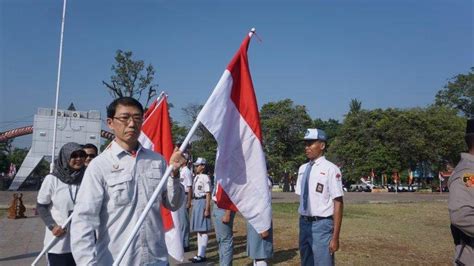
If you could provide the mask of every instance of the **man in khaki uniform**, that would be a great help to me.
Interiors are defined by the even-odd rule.
[[[468,153],[461,153],[461,160],[455,169],[448,183],[450,193],[449,194],[448,204],[451,223],[451,230],[453,235],[455,246],[455,252],[454,261],[455,265],[474,265],[474,187],[472,181],[474,178],[474,119],[469,119],[467,123],[465,139],[468,147]]]

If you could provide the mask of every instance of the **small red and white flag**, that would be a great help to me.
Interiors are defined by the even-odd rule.
[[[167,97],[163,94],[163,98],[155,100],[148,110],[144,115],[145,119],[142,126],[142,132],[140,135],[139,140],[142,146],[152,150],[162,155],[168,163],[173,151],[173,143],[172,139],[171,126],[168,109]],[[163,207],[161,209],[162,218],[165,231],[165,239],[168,252],[170,256],[179,261],[184,261],[184,250],[182,240],[182,235],[180,229],[180,222],[177,213],[173,212]]]
[[[272,210],[271,205],[271,194],[269,188],[265,156],[262,145],[262,136],[258,108],[248,64],[247,51],[253,31],[243,41],[240,48],[224,72],[210,97],[207,101],[197,118],[211,133],[215,138],[218,144],[218,148],[215,165],[215,177],[218,184],[222,189],[221,199],[226,198],[231,201],[227,209],[233,209],[231,202],[260,234],[269,229],[271,225]],[[219,199],[219,193],[215,196]]]

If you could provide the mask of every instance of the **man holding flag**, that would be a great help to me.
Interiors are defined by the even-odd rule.
[[[112,265],[151,195],[158,185],[167,166],[164,158],[160,155],[143,147],[138,141],[143,121],[143,106],[136,100],[129,97],[122,97],[113,101],[107,108],[107,124],[114,132],[116,137],[105,151],[93,160],[87,168],[76,202],[71,227],[71,243],[73,255],[78,265]],[[122,261],[123,265],[141,265],[145,264],[162,265],[168,265],[168,256],[165,241],[162,217],[159,206],[163,205],[171,210],[177,210],[183,202],[184,196],[184,189],[179,180],[179,168],[183,159],[180,151],[175,150],[170,159],[173,169],[171,176],[161,197],[154,204],[148,216],[127,251]],[[97,242],[93,235],[97,230]]]
[[[267,185],[267,172],[265,158],[262,145],[262,137],[258,109],[248,66],[247,53],[250,38],[256,30],[252,29],[222,76],[211,96],[202,109],[180,148],[183,152],[197,128],[201,122],[215,138],[218,144],[218,148],[215,166],[215,173],[218,183],[223,187],[221,195],[215,195],[224,201],[218,201],[218,207],[239,211],[263,238],[268,236],[271,225],[271,198],[270,191]],[[143,223],[157,194],[153,193],[152,197],[140,216],[133,230],[125,233],[130,235],[127,242],[121,250],[117,260],[118,262],[126,252],[136,251],[136,242],[129,248],[131,242],[137,234],[142,232]],[[176,171],[180,164],[177,160],[174,153],[171,159],[174,171],[173,177],[177,175]],[[108,118],[109,126],[115,117],[112,113]],[[122,117],[121,121],[129,123],[131,117]],[[127,264],[134,264],[132,259],[128,256]],[[167,168],[166,174],[171,173],[171,168]],[[131,119],[135,122],[139,122],[137,113],[137,119]],[[168,194],[171,187],[168,186]]]

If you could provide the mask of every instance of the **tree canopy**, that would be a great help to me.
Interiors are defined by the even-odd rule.
[[[143,60],[133,60],[132,57],[133,53],[129,51],[116,50],[115,63],[111,68],[114,74],[110,77],[110,82],[101,81],[106,87],[113,98],[123,97],[126,96],[135,98],[139,100],[144,92],[146,92],[146,103],[143,107],[147,107],[150,101],[156,94],[157,85],[153,83],[155,72],[154,68],[150,63],[145,69],[145,64]]]
[[[213,172],[214,170],[215,161],[217,149],[217,142],[212,135],[201,123],[198,127],[191,141],[190,150],[195,160],[198,157],[204,157],[207,161],[207,166],[208,172]],[[198,104],[189,104],[182,109],[186,119],[185,130],[185,135],[190,130],[203,106]]]
[[[440,169],[445,162],[457,162],[459,151],[464,150],[464,136],[465,119],[456,115],[456,111],[441,107],[430,107],[428,108],[415,108],[403,110],[399,109],[390,109],[361,110],[356,113],[349,113],[341,127],[339,134],[329,148],[329,153],[333,160],[341,164],[345,177],[354,181],[369,174],[372,168],[377,173],[390,173],[394,170],[413,169],[421,162],[429,162],[435,170]]]
[[[306,130],[314,123],[308,114],[305,106],[299,105],[295,105],[292,100],[286,99],[275,102],[270,102],[262,106],[260,113],[264,146],[264,150],[267,156],[267,163],[270,174],[277,180],[286,173],[291,173],[297,170],[298,166],[306,160],[303,150],[303,144],[301,141]]]
[[[466,74],[458,74],[447,83],[436,95],[435,104],[439,106],[446,106],[457,110],[464,115],[469,118],[474,118],[474,67]]]

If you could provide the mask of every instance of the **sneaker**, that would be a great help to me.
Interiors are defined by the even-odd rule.
[[[192,263],[201,263],[207,261],[206,257],[202,257],[198,256],[192,259]]]

